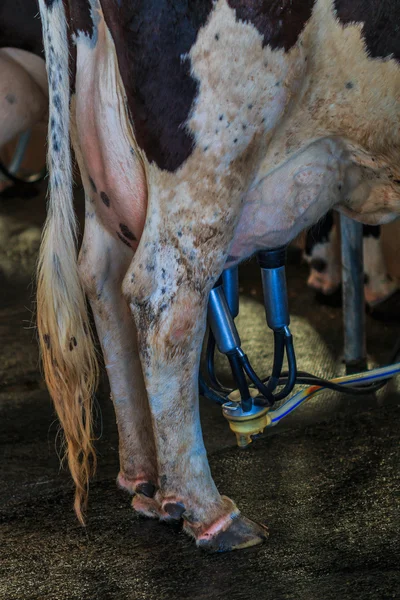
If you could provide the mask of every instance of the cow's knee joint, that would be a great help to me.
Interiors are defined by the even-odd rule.
[[[125,299],[132,311],[145,307],[151,304],[156,290],[156,285],[153,285],[151,278],[148,278],[143,275],[140,268],[137,266],[129,269],[124,278],[122,284],[122,292]]]

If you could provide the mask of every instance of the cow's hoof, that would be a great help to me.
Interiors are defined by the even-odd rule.
[[[120,473],[117,478],[117,484],[120,489],[126,491],[132,495],[138,493],[150,498],[154,497],[156,490],[156,486],[152,483],[148,481],[144,481],[143,479],[134,479],[132,480],[127,478]]]
[[[163,515],[163,520],[168,521],[174,522],[180,522],[185,511],[185,506],[180,502],[167,502],[162,505]]]
[[[132,500],[132,507],[136,512],[142,516],[155,519],[160,519],[162,515],[160,504],[153,498],[147,497],[139,493],[134,496]]]
[[[147,497],[148,498],[153,498],[155,494],[156,490],[156,486],[154,485],[150,482],[139,482],[135,487],[135,492],[139,494],[141,494]]]
[[[367,312],[372,318],[383,322],[390,323],[400,323],[400,291],[399,289],[378,303],[374,303],[373,305],[367,305]]]
[[[159,519],[160,521],[169,525],[176,529],[180,529],[182,522],[182,514],[185,508],[179,503],[170,503],[162,505],[157,499],[157,497],[151,498],[141,493],[137,493],[132,500],[132,506],[135,511],[142,516],[146,517]]]
[[[198,547],[209,552],[225,552],[249,548],[263,543],[268,538],[268,532],[267,528],[252,521],[243,516],[239,515],[232,520],[226,529],[210,533],[204,532],[196,541]]]
[[[130,480],[120,473],[119,472],[116,482],[118,487],[122,490],[127,492],[132,495],[135,494],[135,487],[137,482],[134,480]]]
[[[320,291],[316,291],[315,296],[316,302],[321,305],[326,306],[333,308],[340,308],[342,305],[342,286],[340,285],[330,293],[324,293]]]

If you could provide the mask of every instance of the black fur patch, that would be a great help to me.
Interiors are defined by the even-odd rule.
[[[121,223],[120,225],[120,229],[122,233],[124,236],[125,237],[130,240],[135,241],[136,239],[135,235],[133,234],[127,226]]]
[[[115,0],[103,0],[102,5],[106,22],[109,27],[115,43],[121,75],[127,95],[129,107],[135,127],[135,135],[138,143],[150,161],[155,161],[159,167],[171,171],[176,170],[192,152],[193,142],[192,135],[184,127],[198,90],[198,83],[190,75],[190,61],[182,58],[190,49],[196,40],[199,29],[205,24],[213,5],[212,0],[125,0],[117,5]]]
[[[95,184],[92,178],[90,177],[89,176],[89,181],[92,189],[93,191],[93,192],[97,193],[97,189]]]
[[[329,211],[319,222],[314,225],[307,231],[306,238],[305,251],[306,255],[311,256],[315,245],[323,243],[328,243],[333,226],[333,212]]]
[[[391,55],[398,60],[400,60],[400,2],[397,0],[335,0],[334,4],[339,20],[342,24],[348,24],[354,22],[363,23],[363,34],[368,51],[371,57],[387,57]]]
[[[109,207],[110,207],[110,200],[107,194],[103,191],[100,194],[101,199],[106,206]]]
[[[253,24],[264,38],[263,44],[271,46],[272,49],[282,48],[287,51],[296,43],[299,37],[311,15],[315,0],[228,0],[229,6],[236,10],[236,15],[238,19]]]
[[[380,238],[381,230],[380,226],[378,225],[375,226],[371,225],[365,225],[364,223],[363,228],[363,237],[372,237],[378,239]]]
[[[71,29],[73,33],[77,33],[78,31],[82,31],[90,37],[93,37],[94,26],[91,14],[89,0],[69,0],[70,14],[70,21]]]
[[[116,233],[119,239],[126,245],[131,248],[131,244],[119,233],[121,232],[116,231]]]
[[[311,268],[320,273],[323,273],[327,271],[327,263],[324,259],[320,258],[313,258],[310,264]]]

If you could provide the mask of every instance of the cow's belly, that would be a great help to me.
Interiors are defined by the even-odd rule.
[[[108,32],[101,21],[99,25],[97,44],[93,47],[87,37],[79,36],[77,44],[76,106],[77,135],[83,162],[89,180],[85,190],[95,204],[97,214],[107,230],[135,249],[142,234],[146,215],[147,199],[147,189],[143,163],[136,147],[134,137],[127,113],[125,95],[118,71],[115,51]]]
[[[348,141],[337,137],[326,137],[310,143],[282,163],[273,168],[268,156],[261,167],[255,182],[247,195],[241,215],[230,250],[230,266],[259,250],[288,244],[298,234],[318,221],[333,207],[366,224],[382,224],[394,219],[399,214],[400,198],[400,184],[393,180],[391,164],[386,161],[377,159],[364,153],[362,160]],[[270,157],[279,153],[275,151],[278,146],[271,145]],[[368,167],[369,162],[374,168]]]
[[[342,192],[346,185],[346,176],[349,165],[348,154],[343,144],[330,138],[326,138],[314,142],[279,166],[261,175],[248,193],[230,251],[231,259],[244,259],[259,250],[288,244],[302,229],[310,226],[318,220],[334,205],[340,200]]]

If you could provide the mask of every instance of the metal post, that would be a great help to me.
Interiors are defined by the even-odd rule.
[[[343,295],[344,350],[344,356],[346,367],[346,373],[354,373],[365,369],[367,365],[366,356],[365,320],[364,280],[363,257],[363,247],[362,224],[341,214],[340,218],[341,224],[342,283]]]

